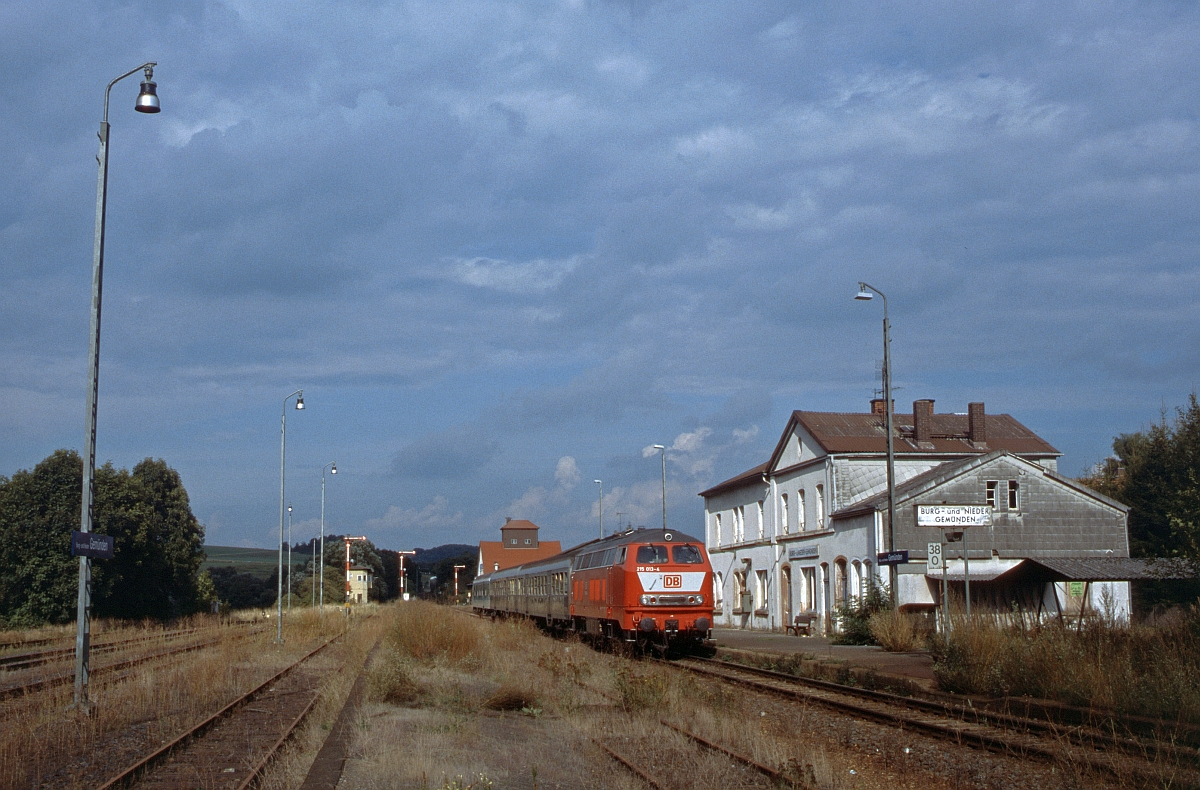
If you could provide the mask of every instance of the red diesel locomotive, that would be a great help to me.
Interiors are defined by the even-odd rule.
[[[702,540],[672,531],[638,529],[582,544],[552,557],[501,570],[474,579],[472,605],[478,613],[491,616],[519,615],[531,618],[549,630],[580,633],[594,641],[617,643],[642,649],[652,649],[661,654],[700,651],[711,645],[713,574]]]

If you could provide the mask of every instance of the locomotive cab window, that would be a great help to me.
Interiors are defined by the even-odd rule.
[[[681,564],[703,564],[703,557],[698,548],[692,545],[678,545],[672,547],[672,559],[674,563]]]
[[[668,562],[667,550],[666,546],[658,545],[644,545],[638,547],[636,558],[637,563],[642,564],[656,564]]]

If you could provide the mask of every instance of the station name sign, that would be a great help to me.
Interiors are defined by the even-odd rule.
[[[917,505],[917,526],[946,527],[954,527],[991,526],[993,508],[989,506],[969,505]]]
[[[813,544],[802,546],[789,546],[787,553],[788,559],[791,560],[811,558],[815,558],[819,556],[819,545]]]
[[[72,532],[71,550],[72,556],[81,556],[96,558],[110,559],[114,557],[114,540],[112,536],[102,535],[94,533],[85,533],[77,530]]]
[[[907,564],[909,561],[909,550],[900,550],[891,552],[879,553],[877,557],[877,561],[879,565],[896,565]]]

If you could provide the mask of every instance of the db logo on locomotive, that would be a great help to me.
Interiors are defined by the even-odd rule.
[[[664,589],[681,589],[683,585],[682,575],[676,574],[665,574],[663,577],[663,583]]]

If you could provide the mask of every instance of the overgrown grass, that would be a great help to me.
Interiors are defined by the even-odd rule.
[[[397,608],[394,624],[387,637],[389,645],[399,654],[419,661],[440,658],[454,662],[461,661],[474,653],[479,645],[480,633],[477,624],[471,622],[464,616],[439,606],[418,601],[413,601]]]
[[[1027,696],[1111,710],[1128,715],[1140,715],[1200,723],[1200,604],[1154,622],[1128,626],[1103,618],[1085,622],[1080,629],[1055,624],[1040,628],[1002,627],[979,620],[959,620],[949,635],[931,639],[935,675],[944,690],[995,696]]]
[[[926,641],[916,619],[911,615],[890,609],[873,613],[867,620],[867,628],[874,642],[890,652],[909,652],[922,648]]]

